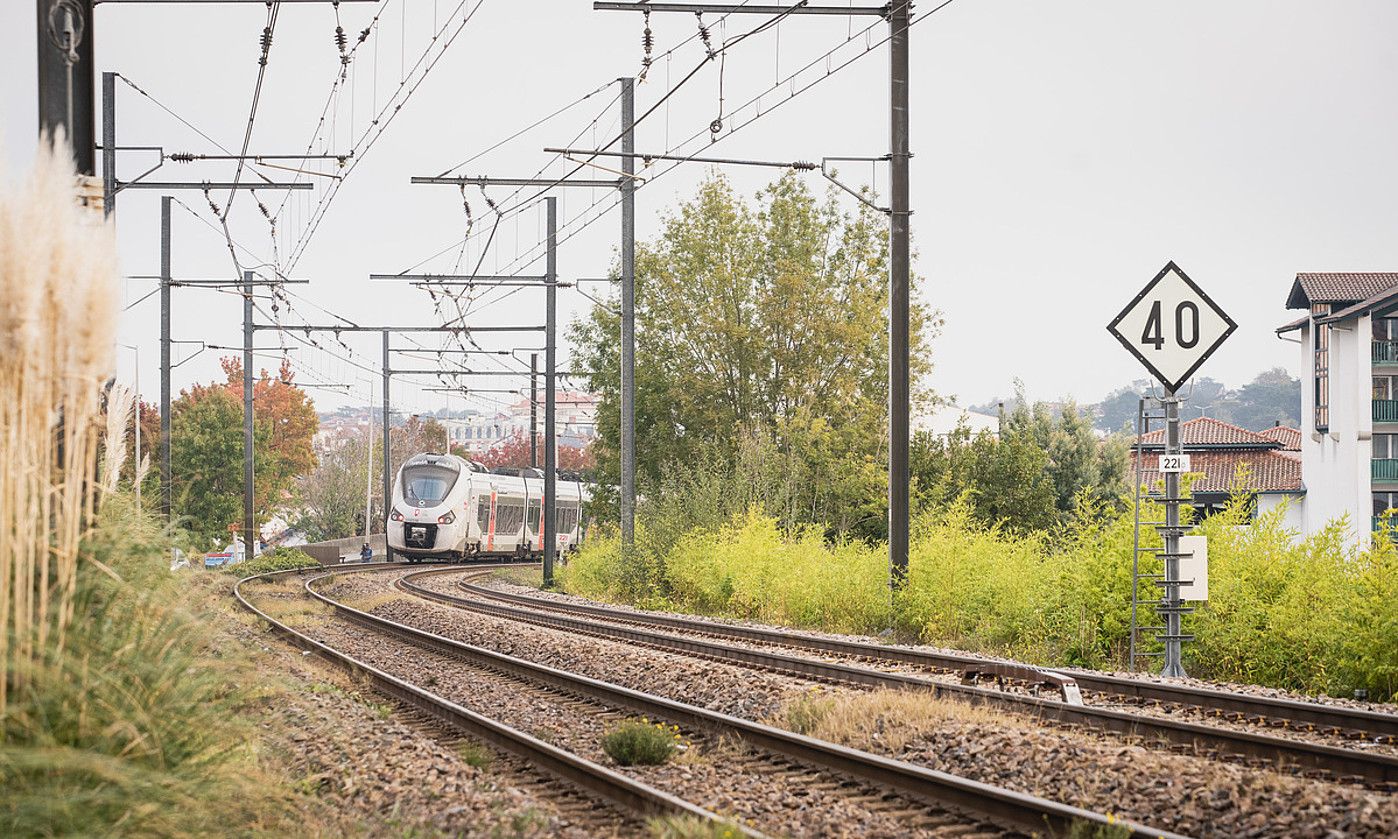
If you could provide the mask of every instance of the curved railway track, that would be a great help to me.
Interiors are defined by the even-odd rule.
[[[348,572],[340,571],[308,577],[302,586],[309,596],[331,608],[337,617],[424,649],[450,656],[472,666],[565,695],[675,723],[685,729],[734,740],[787,764],[810,767],[882,792],[872,800],[896,798],[932,807],[932,823],[960,836],[967,833],[1065,835],[1084,826],[1110,826],[1121,835],[1170,838],[1176,834],[893,759],[821,741],[770,726],[615,685],[437,635],[356,609],[317,590],[317,584]],[[712,820],[719,817],[687,802],[561,750],[354,659],[280,623],[255,608],[240,592],[238,600],[295,641],[367,675],[390,695],[436,714],[444,713],[500,747],[520,755],[522,749],[538,754],[539,764],[633,810],[644,812],[685,812]],[[348,573],[362,573],[384,569],[380,566]]]
[[[295,645],[313,652],[363,678],[377,691],[418,713],[473,736],[523,760],[538,768],[618,807],[624,812],[640,816],[661,815],[689,816],[729,826],[741,835],[760,836],[756,832],[730,823],[713,813],[625,775],[566,751],[433,693],[324,644],[278,620],[253,604],[243,591],[243,585],[302,573],[294,570],[257,575],[240,580],[234,587],[234,595],[241,606],[256,615]],[[408,565],[394,563],[342,573],[361,573]]]
[[[1398,757],[1283,737],[1113,709],[1088,706],[825,661],[654,631],[655,626],[694,634],[831,653],[876,662],[920,665],[930,669],[952,669],[952,661],[984,673],[986,663],[978,659],[832,639],[662,615],[652,615],[508,593],[462,581],[458,584],[470,596],[462,597],[427,588],[415,581],[424,577],[462,572],[458,569],[437,569],[405,575],[395,585],[415,596],[484,614],[601,637],[818,680],[881,687],[923,690],[1067,724],[1082,725],[1142,738],[1211,757],[1226,755],[1383,789],[1398,789]],[[1395,722],[1375,712],[1345,713],[1356,709],[1321,707],[1296,709],[1302,721],[1333,709],[1346,720],[1370,724]],[[1278,715],[1308,703],[1249,697]],[[1216,695],[1231,699],[1240,695],[1204,689],[1195,695],[1196,707]],[[1134,681],[1108,676],[1113,683]],[[1280,719],[1298,722],[1297,715]]]

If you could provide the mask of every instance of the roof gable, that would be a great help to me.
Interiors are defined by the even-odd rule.
[[[1275,441],[1281,445],[1282,450],[1289,451],[1300,451],[1301,445],[1301,432],[1297,429],[1279,425],[1257,432],[1259,436]]]
[[[1281,447],[1280,443],[1261,434],[1210,417],[1201,417],[1182,422],[1180,426],[1181,445],[1187,450],[1194,448],[1272,449]],[[1164,429],[1158,429],[1140,437],[1140,445],[1146,448],[1164,446]]]
[[[1254,493],[1304,493],[1305,489],[1302,480],[1302,465],[1299,459],[1283,451],[1209,451],[1191,455],[1190,472],[1196,478],[1189,484],[1192,495],[1230,493],[1240,465],[1248,472],[1242,488]],[[1163,478],[1151,462],[1141,473],[1141,482],[1147,486],[1153,486]]]
[[[1398,285],[1398,272],[1319,272],[1315,273],[1298,273],[1287,299],[1286,306],[1290,309],[1307,309],[1314,303],[1353,303],[1366,300]]]

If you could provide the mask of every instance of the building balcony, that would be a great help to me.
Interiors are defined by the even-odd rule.
[[[1371,531],[1376,532],[1384,530],[1386,526],[1391,526],[1393,520],[1391,518],[1381,517],[1371,517]]]
[[[1371,461],[1371,477],[1373,481],[1398,482],[1398,459],[1392,458],[1376,458]]]
[[[1398,423],[1398,400],[1386,399],[1374,399],[1372,402],[1372,420],[1375,422],[1394,423]]]
[[[1398,341],[1374,340],[1371,346],[1371,361],[1375,364],[1389,364],[1398,365]]]

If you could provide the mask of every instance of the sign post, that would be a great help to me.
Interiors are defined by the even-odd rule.
[[[1179,543],[1185,532],[1180,520],[1180,475],[1189,469],[1188,456],[1183,454],[1180,434],[1178,390],[1237,327],[1235,322],[1171,261],[1151,280],[1106,328],[1121,342],[1164,387],[1165,450],[1159,464],[1164,480],[1164,493],[1156,498],[1165,505],[1165,519],[1155,525],[1163,540],[1163,549],[1155,553],[1164,565],[1162,578],[1157,581],[1162,589],[1157,611],[1164,620],[1164,632],[1155,637],[1164,644],[1164,665],[1160,675],[1176,677],[1186,676],[1181,659],[1181,642],[1192,638],[1181,633],[1181,616],[1192,609],[1183,605],[1181,594],[1180,560],[1185,557]]]

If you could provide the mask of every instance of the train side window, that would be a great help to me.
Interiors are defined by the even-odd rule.
[[[479,500],[477,518],[479,527],[483,532],[488,530],[489,526],[490,510],[490,500],[489,496],[481,496]]]
[[[528,521],[530,530],[536,532],[540,529],[541,505],[541,501],[535,500],[530,502],[529,506]]]

